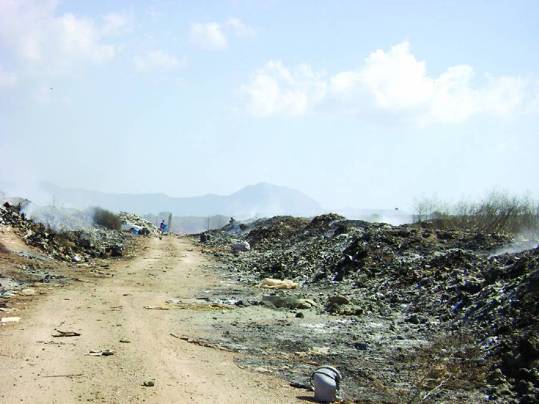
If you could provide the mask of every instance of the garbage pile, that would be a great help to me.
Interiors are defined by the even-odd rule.
[[[314,301],[313,309],[339,316],[360,316],[371,314],[401,318],[403,323],[430,330],[465,330],[473,335],[485,358],[492,361],[489,380],[491,398],[504,400],[517,399],[535,403],[539,398],[539,311],[537,303],[539,295],[539,248],[518,253],[493,256],[488,255],[511,242],[511,237],[501,234],[480,234],[463,231],[437,229],[428,223],[393,226],[387,224],[348,220],[338,215],[331,214],[316,217],[310,221],[302,218],[282,217],[260,220],[245,226],[240,234],[217,230],[209,233],[204,242],[207,251],[219,257],[227,269],[239,273],[241,279],[257,286],[265,278],[291,281],[298,284],[298,288],[286,296],[304,297]],[[250,244],[250,249],[236,255],[226,250],[242,239]]]
[[[0,224],[12,226],[19,234],[24,241],[29,245],[37,247],[49,256],[55,259],[71,262],[84,262],[91,258],[102,257],[100,258],[122,256],[127,235],[124,233],[95,226],[90,226],[77,230],[57,231],[27,218],[25,214],[21,212],[20,207],[6,202],[0,208]]]
[[[120,212],[118,215],[122,223],[122,230],[131,232],[133,234],[138,235],[142,235],[159,236],[159,229],[154,224],[147,220],[137,215],[131,213],[125,212]]]
[[[53,206],[37,206],[30,202],[26,205],[20,205],[20,212],[24,213],[25,217],[34,222],[43,224],[48,229],[50,229],[57,233],[61,233],[66,231],[83,230],[94,225],[94,209],[90,208],[85,210]],[[9,203],[13,206],[17,206],[16,205]]]

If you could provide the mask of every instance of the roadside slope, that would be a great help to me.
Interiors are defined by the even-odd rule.
[[[278,379],[240,369],[233,362],[234,354],[187,343],[169,335],[196,335],[197,331],[189,320],[195,313],[190,310],[145,310],[144,306],[160,306],[168,299],[179,296],[186,298],[193,297],[196,292],[218,282],[211,273],[201,270],[204,259],[187,239],[167,238],[161,240],[151,239],[143,254],[130,262],[119,262],[107,270],[109,274],[106,278],[74,284],[42,297],[35,305],[19,314],[23,318],[19,324],[0,328],[0,377],[3,382],[0,387],[0,401],[7,402],[63,403],[81,401],[94,401],[119,403],[138,402],[243,402],[294,402],[298,392]],[[78,332],[82,336],[67,338],[54,338],[55,329]],[[90,350],[114,350],[113,356],[87,356]],[[155,381],[154,387],[141,386],[146,381]]]

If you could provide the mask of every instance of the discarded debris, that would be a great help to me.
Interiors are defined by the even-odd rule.
[[[55,341],[46,341],[40,340],[35,342],[37,343],[49,345],[55,345],[59,346],[66,345],[75,345],[74,343],[70,343]]]
[[[189,343],[197,345],[204,347],[216,349],[226,351],[231,351],[231,350],[219,344],[213,343],[210,342],[202,339],[197,339],[185,336],[179,336],[173,333],[170,333],[171,336]]]
[[[309,349],[309,353],[317,355],[328,355],[330,352],[330,348],[328,347],[312,347]]]
[[[314,371],[311,376],[311,381],[314,391],[314,400],[318,402],[334,402],[339,398],[340,388],[340,384],[342,377],[339,371],[335,368],[331,366],[322,366]]]
[[[206,311],[228,309],[232,309],[237,307],[229,304],[215,303],[205,301],[198,301],[203,299],[188,299],[184,300],[176,299],[167,299],[166,303],[170,304],[179,309],[184,309],[200,311]]]
[[[304,389],[311,391],[312,391],[313,387],[309,384],[300,382],[293,381],[289,383],[290,386],[295,388]]]
[[[246,241],[238,241],[240,242],[236,242],[231,245],[231,250],[233,253],[246,252],[250,250],[251,249],[250,244]]]
[[[44,375],[41,377],[48,378],[54,378],[67,377],[65,378],[80,377],[85,375],[81,373],[80,373],[76,374],[67,374],[49,375]]]
[[[138,235],[149,236],[147,235],[156,236],[159,234],[159,230],[153,223],[134,214],[125,212],[120,212],[118,216],[122,222],[122,230],[131,232],[133,234]]]
[[[25,288],[20,291],[20,294],[26,296],[32,296],[36,294],[36,293],[35,289],[31,288]]]
[[[350,303],[350,300],[347,298],[343,296],[337,295],[333,295],[335,296],[330,296],[328,299],[328,304],[337,305],[345,305]]]
[[[151,387],[155,386],[155,381],[150,380],[148,381],[144,381],[142,385],[142,386],[147,387]]]
[[[347,394],[377,402],[407,400],[396,393],[402,389],[420,392],[418,396],[437,401],[479,401],[486,393],[491,400],[536,402],[539,397],[537,363],[539,357],[537,292],[539,288],[539,248],[499,255],[494,253],[512,242],[507,234],[479,232],[454,228],[443,229],[431,222],[408,224],[398,226],[347,219],[330,213],[310,219],[280,216],[247,223],[237,232],[231,232],[226,228],[210,231],[203,250],[218,259],[217,267],[245,285],[261,285],[264,279],[288,280],[300,284],[301,288],[261,297],[253,291],[249,302],[247,293],[233,292],[234,299],[275,308],[289,309],[295,316],[298,307],[312,307],[305,317],[316,321],[299,320],[282,322],[264,319],[254,319],[237,324],[224,325],[220,320],[215,326],[226,346],[241,347],[254,355],[269,351],[268,359],[258,359],[257,365],[280,367],[281,374],[294,378],[299,376],[299,369],[287,369],[287,362],[275,359],[275,352],[302,353],[293,357],[317,362],[327,355],[309,349],[314,346],[331,346],[330,358],[347,376]],[[414,387],[419,359],[413,357],[404,361],[400,358],[437,341],[453,341],[455,333],[459,342],[428,359],[424,363],[451,361],[453,357],[461,358],[458,367],[452,368],[451,381],[438,388],[444,375]],[[386,391],[354,381],[367,375],[382,375]],[[230,253],[230,245],[244,239],[251,247],[247,254]],[[383,363],[397,371],[387,380]],[[468,374],[476,374],[472,381]]]
[[[261,373],[268,374],[273,372],[269,369],[261,366],[256,366],[258,367],[253,367],[252,370],[256,372]]]
[[[54,330],[58,333],[57,334],[53,334],[52,337],[73,337],[80,336],[81,334],[77,332],[71,331],[63,331],[56,329]]]
[[[33,211],[33,217],[29,219],[21,210],[21,205],[12,205],[6,202],[0,210],[0,224],[11,225],[27,244],[39,248],[50,257],[68,262],[79,263],[98,257],[104,258],[123,255],[124,245],[129,236],[126,232],[107,229],[94,223],[88,223],[86,212],[68,210],[56,207],[44,207]]]
[[[18,317],[15,316],[11,317],[5,317],[1,318],[0,322],[3,323],[10,323],[19,322],[21,319],[21,317]]]
[[[87,354],[87,355],[92,356],[109,356],[114,355],[114,351],[109,349],[104,349],[106,350],[90,350]]]
[[[131,343],[131,341],[127,339],[120,339],[119,342],[122,343]]]
[[[152,310],[169,310],[169,307],[161,306],[154,306],[148,305],[143,307],[145,308],[143,309]]]
[[[294,289],[298,287],[298,283],[294,282],[290,280],[283,280],[268,278],[266,278],[262,280],[262,281],[259,285],[259,287],[263,288],[272,289]]]
[[[268,295],[264,295],[262,298],[262,303],[267,306],[274,308],[302,309],[308,309],[317,306],[316,302],[310,299],[304,299],[291,296]]]

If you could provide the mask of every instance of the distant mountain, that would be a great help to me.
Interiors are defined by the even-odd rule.
[[[140,214],[148,214],[166,211],[176,216],[198,216],[221,215],[234,216],[239,218],[272,216],[279,215],[312,216],[324,211],[315,200],[296,190],[285,187],[264,183],[248,186],[230,195],[220,195],[210,194],[202,196],[175,198],[160,193],[144,194],[120,194],[59,187],[48,183],[43,185],[44,190],[53,195],[56,203],[62,206],[81,208],[89,206],[99,206],[114,211],[128,211]]]

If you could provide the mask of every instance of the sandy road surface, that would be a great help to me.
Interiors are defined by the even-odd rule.
[[[152,239],[143,253],[132,261],[113,264],[107,271],[115,276],[76,283],[39,297],[36,302],[19,314],[22,318],[21,323],[0,327],[0,403],[49,403],[96,402],[119,403],[147,402],[172,403],[268,403],[295,402],[301,393],[287,386],[285,382],[270,376],[238,368],[233,362],[234,354],[190,344],[169,334],[194,336],[198,331],[188,320],[197,313],[186,310],[145,310],[146,305],[162,305],[167,299],[180,296],[186,298],[195,296],[197,291],[217,281],[213,275],[199,269],[205,258],[185,239],[167,238],[162,240]],[[80,332],[80,337],[54,338],[55,329]],[[89,350],[114,349],[113,356],[87,356]],[[155,387],[143,387],[144,381],[155,381]]]

